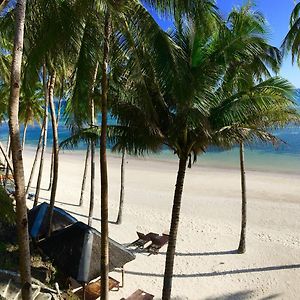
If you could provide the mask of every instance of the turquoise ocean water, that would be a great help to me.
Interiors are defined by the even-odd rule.
[[[274,132],[275,135],[286,143],[277,148],[270,145],[254,144],[246,147],[246,165],[248,169],[254,170],[276,172],[283,172],[300,174],[300,127],[290,126],[287,128]],[[210,149],[203,155],[199,156],[197,164],[208,166],[224,168],[239,168],[239,151],[238,146],[229,151],[223,151],[214,148]],[[33,147],[37,144],[40,132],[40,127],[36,124],[27,128],[26,145]],[[153,155],[155,159],[171,160],[176,159],[176,156],[170,151],[164,150],[158,156],[157,154]],[[59,129],[60,142],[70,136],[70,132],[63,122],[60,122]],[[0,140],[3,142],[7,141],[8,129],[7,123],[3,122],[0,126]],[[48,147],[51,147],[52,137],[52,132],[49,124],[48,139]],[[85,149],[85,145],[81,143],[79,150]],[[113,118],[109,122],[114,123]]]

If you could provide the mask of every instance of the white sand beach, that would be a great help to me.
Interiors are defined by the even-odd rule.
[[[247,254],[234,254],[239,242],[241,197],[239,170],[201,167],[197,165],[187,171],[183,197],[182,211],[177,244],[172,294],[175,299],[300,299],[300,175],[267,173],[251,171],[247,172],[248,208]],[[125,199],[123,225],[110,224],[110,237],[120,243],[130,243],[137,238],[136,231],[161,233],[168,231],[177,169],[177,161],[159,161],[148,158],[139,158],[127,157],[125,176]],[[111,291],[109,296],[112,300],[126,297],[139,288],[155,295],[155,299],[160,299],[163,280],[166,246],[156,255],[136,254],[136,259],[126,265],[125,286],[117,292]],[[89,187],[87,186],[83,207],[78,207],[84,160],[84,152],[63,152],[60,157],[59,181],[56,205],[70,212],[78,219],[86,222],[89,203]],[[109,185],[110,219],[113,223],[116,219],[119,200],[120,180],[120,157],[109,155]],[[96,198],[94,227],[100,230],[100,193],[99,164],[97,159]],[[27,149],[24,154],[26,177],[30,171],[34,152]],[[48,152],[44,172],[43,188],[48,187],[50,167],[50,156]],[[41,195],[47,202],[51,193],[42,189]],[[121,273],[111,273],[112,277],[120,280]],[[32,207],[32,201],[28,201],[28,208]]]

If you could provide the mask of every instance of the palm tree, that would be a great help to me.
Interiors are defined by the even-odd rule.
[[[170,299],[177,234],[180,217],[181,200],[187,163],[189,164],[211,144],[223,146],[236,144],[242,139],[249,140],[255,136],[263,136],[258,129],[251,135],[245,136],[244,131],[250,128],[250,119],[254,114],[261,119],[266,113],[265,107],[269,108],[276,104],[279,99],[284,99],[285,103],[291,104],[290,95],[291,87],[283,80],[276,78],[265,81],[246,89],[228,93],[228,82],[233,72],[236,55],[254,59],[256,52],[249,52],[254,44],[246,41],[243,45],[243,37],[232,36],[230,41],[224,39],[224,33],[229,29],[221,27],[219,31],[212,34],[203,30],[200,23],[187,20],[188,27],[182,27],[169,38],[169,49],[174,49],[170,56],[157,50],[156,56],[145,55],[143,67],[147,76],[140,74],[139,82],[126,87],[131,90],[130,97],[125,97],[113,106],[113,112],[116,116],[120,125],[116,127],[113,139],[116,143],[114,149],[121,149],[126,148],[129,153],[138,154],[147,151],[159,151],[163,145],[168,146],[179,158],[178,171],[174,196],[169,239],[166,261],[163,294],[162,299]],[[125,82],[134,75],[137,70],[132,70]],[[141,101],[141,95],[148,98],[149,102]],[[239,72],[240,80],[244,79],[242,72]],[[238,51],[232,52],[228,50],[235,47]],[[161,74],[163,69],[163,76],[158,78],[157,74]],[[159,58],[160,64],[154,63]]]
[[[16,190],[15,194],[16,202],[17,226],[18,236],[19,241],[20,269],[22,288],[22,297],[24,300],[28,300],[32,299],[31,281],[30,254],[28,230],[27,211],[25,193],[25,187],[24,172],[19,130],[18,119],[20,88],[21,67],[22,63],[22,54],[24,35],[24,26],[25,18],[26,0],[19,0],[16,5],[15,32],[13,55],[11,74],[11,90],[9,106],[9,123],[13,164],[14,170],[14,177]]]
[[[250,3],[249,3],[238,10],[234,9],[229,15],[227,29],[223,37],[224,40],[232,40],[230,36],[237,37],[242,41],[244,47],[252,46],[252,52],[241,52],[229,48],[235,55],[234,59],[232,62],[236,67],[227,71],[227,78],[226,89],[231,93],[253,87],[257,82],[261,82],[266,79],[271,77],[270,70],[276,73],[280,70],[281,56],[279,50],[269,45],[267,39],[268,31],[266,28],[266,21],[261,13],[253,10]],[[280,122],[280,126],[284,126],[295,117],[289,109],[290,102],[283,98],[279,98],[277,104],[269,109],[268,116],[276,115],[277,119],[271,118],[269,125],[265,120],[263,125],[261,122],[257,123],[259,116],[255,117],[251,129],[256,127],[265,131],[265,135],[260,134],[260,138],[265,141],[275,142],[276,138],[269,133],[269,129]],[[244,140],[239,141],[240,155],[241,182],[242,198],[242,209],[241,232],[240,241],[238,249],[238,253],[244,253],[246,250],[246,224],[247,216],[246,212],[247,208],[246,187],[244,156]],[[281,115],[277,113],[281,110]],[[277,109],[280,104],[280,110]],[[240,44],[234,43],[238,46]],[[247,59],[245,55],[249,56]]]

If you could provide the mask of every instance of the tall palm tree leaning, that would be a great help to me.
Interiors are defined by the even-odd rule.
[[[174,195],[168,246],[166,258],[162,299],[167,300],[171,299],[171,293],[176,244],[184,182],[187,165],[212,144],[224,147],[252,139],[256,136],[261,139],[264,135],[264,131],[254,127],[252,133],[246,135],[254,124],[258,124],[258,119],[264,119],[267,115],[267,109],[275,105],[280,98],[284,104],[293,104],[290,97],[291,87],[284,79],[272,78],[251,87],[242,88],[234,93],[228,89],[227,84],[232,74],[238,74],[241,81],[248,79],[244,73],[234,69],[238,67],[235,63],[237,54],[240,58],[255,59],[257,53],[252,49],[253,43],[243,43],[244,36],[230,36],[230,40],[224,38],[224,34],[230,29],[221,23],[213,6],[210,11],[202,20],[189,18],[184,22],[179,22],[179,27],[172,35],[159,39],[160,46],[153,55],[146,55],[139,68],[133,69],[124,80],[124,88],[130,89],[129,93],[124,92],[125,97],[120,97],[120,101],[113,104],[112,113],[118,118],[119,126],[115,126],[114,132],[111,137],[115,149],[126,149],[128,153],[137,154],[147,151],[159,151],[164,144],[177,154],[179,161],[178,170]],[[148,27],[145,31],[154,45],[158,39]],[[134,81],[134,77],[139,77],[139,84],[126,85],[125,82]],[[137,45],[137,50],[143,53],[145,46]],[[218,30],[213,30],[213,24],[220,26]],[[229,51],[236,46],[236,52]]]
[[[14,171],[16,207],[17,221],[17,227],[19,246],[20,271],[22,286],[22,299],[27,300],[32,299],[31,279],[30,254],[28,229],[27,210],[25,194],[25,184],[22,151],[20,140],[20,132],[18,120],[20,85],[21,70],[23,49],[24,28],[26,4],[26,0],[18,0],[16,5],[15,32],[13,56],[11,75],[11,90],[9,106],[9,124],[11,143],[13,165]]]

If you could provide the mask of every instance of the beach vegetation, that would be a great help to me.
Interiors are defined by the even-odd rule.
[[[120,126],[114,126],[112,138],[115,142],[114,150],[125,149],[130,154],[139,154],[162,151],[163,147],[168,147],[178,156],[179,162],[174,196],[169,239],[164,276],[163,299],[170,299],[178,228],[180,219],[180,212],[186,168],[196,161],[198,155],[205,153],[209,146],[214,145],[223,148],[229,148],[244,141],[251,142],[257,140],[272,141],[273,137],[268,131],[280,109],[285,109],[287,119],[296,115],[293,100],[293,88],[290,83],[280,77],[271,77],[268,67],[269,63],[276,66],[280,52],[266,43],[260,28],[255,32],[253,27],[261,25],[255,18],[263,20],[261,15],[255,14],[253,21],[249,16],[252,10],[248,7],[241,11],[233,11],[227,22],[221,22],[213,11],[210,12],[210,20],[215,18],[218,31],[209,31],[200,20],[190,18],[178,23],[174,31],[168,34],[170,52],[163,53],[158,46],[154,57],[145,54],[143,67],[147,70],[139,79],[144,85],[130,81],[130,73],[124,82],[132,82],[127,93],[111,106]],[[242,28],[244,15],[248,22],[248,27]],[[147,95],[147,101],[141,99],[140,95]],[[269,60],[264,60],[266,55]]]

